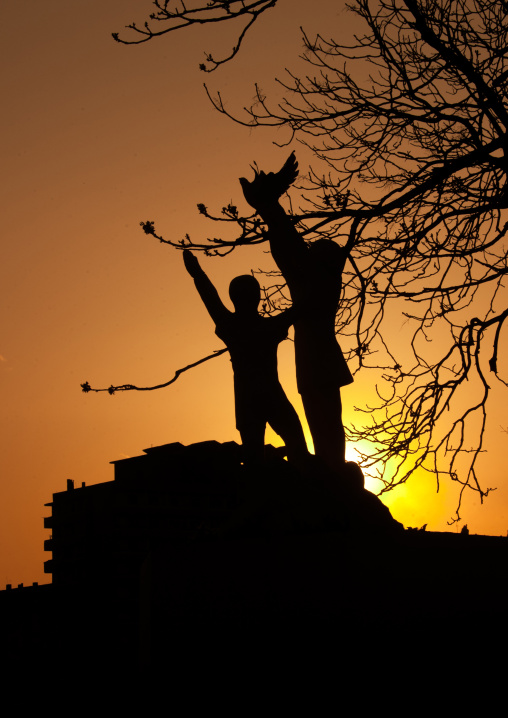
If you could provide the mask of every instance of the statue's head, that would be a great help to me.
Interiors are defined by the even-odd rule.
[[[319,259],[320,262],[327,263],[334,265],[339,264],[344,261],[344,250],[332,240],[324,238],[321,238],[312,243],[310,247],[313,257]]]
[[[259,282],[251,275],[241,275],[233,279],[230,284],[229,293],[231,299],[237,312],[247,312],[257,311],[261,296],[261,292]]]

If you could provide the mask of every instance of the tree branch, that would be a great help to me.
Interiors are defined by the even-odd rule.
[[[115,386],[111,385],[109,388],[99,389],[92,388],[88,382],[81,384],[81,388],[84,393],[95,392],[102,392],[107,391],[111,396],[118,391],[127,391],[131,390],[142,391],[151,391],[167,387],[175,382],[181,374],[209,360],[217,357],[227,352],[227,348],[222,348],[224,349],[214,351],[213,353],[197,361],[177,370],[172,379],[162,384],[148,387],[140,387],[130,384]]]

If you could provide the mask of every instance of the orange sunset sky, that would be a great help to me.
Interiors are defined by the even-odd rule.
[[[342,2],[331,0],[285,0],[258,22],[235,61],[206,77],[198,68],[205,50],[228,49],[232,42],[226,27],[178,33],[138,47],[119,46],[110,36],[133,20],[144,21],[152,4],[147,0],[110,0],[21,2],[4,0],[0,10],[2,42],[2,223],[0,377],[1,386],[0,585],[45,581],[43,541],[50,533],[42,527],[53,493],[64,490],[68,478],[87,484],[113,480],[112,460],[138,455],[145,448],[174,441],[235,440],[232,376],[227,354],[188,373],[169,389],[149,393],[83,394],[79,384],[87,380],[94,388],[126,383],[149,385],[169,380],[175,370],[222,347],[177,251],[142,233],[140,220],[155,220],[157,230],[168,238],[199,237],[221,232],[197,214],[198,201],[218,210],[230,201],[246,211],[238,181],[255,159],[264,169],[278,169],[290,151],[272,143],[286,139],[271,129],[249,131],[215,112],[202,88],[204,80],[222,93],[232,110],[250,103],[255,80],[269,94],[285,66],[294,67],[301,48],[300,24],[311,34],[337,27],[336,39],[349,39],[352,21]],[[489,418],[488,453],[482,458],[482,484],[497,487],[481,507],[477,495],[466,494],[462,515],[472,533],[506,534],[508,527],[508,483],[506,479],[506,390],[500,387]],[[429,530],[459,530],[461,526],[447,527],[456,505],[458,488],[444,483],[438,495],[432,477],[416,477],[408,485],[383,498],[396,518],[407,526],[427,525]],[[225,299],[230,278],[256,268],[273,269],[271,258],[262,249],[244,248],[224,259],[204,258],[201,263]],[[289,396],[302,414],[294,376],[292,344],[286,341],[280,351],[280,375]],[[367,401],[366,387],[360,381],[344,389],[345,421],[352,420],[354,405]],[[309,156],[296,147],[302,173],[308,168]]]

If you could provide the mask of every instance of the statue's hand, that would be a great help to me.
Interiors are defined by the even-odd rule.
[[[184,263],[187,271],[193,278],[200,269],[199,260],[194,256],[190,250],[184,248],[183,255]]]
[[[298,164],[293,151],[282,168],[276,173],[265,174],[264,172],[255,170],[255,176],[252,182],[243,177],[239,180],[241,184],[245,198],[249,205],[258,211],[265,206],[272,204],[278,200],[282,194],[286,192],[291,184],[295,181],[298,174]]]

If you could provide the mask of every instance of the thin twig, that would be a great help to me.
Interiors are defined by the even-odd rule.
[[[80,385],[83,392],[87,393],[91,391],[96,392],[102,392],[107,391],[111,396],[117,391],[126,391],[130,390],[143,391],[151,391],[167,387],[176,381],[181,374],[211,359],[219,356],[228,351],[226,347],[222,349],[214,351],[213,353],[197,361],[177,370],[173,378],[165,383],[148,387],[140,387],[130,384],[115,386],[112,385],[108,388],[98,389],[92,388],[88,382],[86,382]]]

